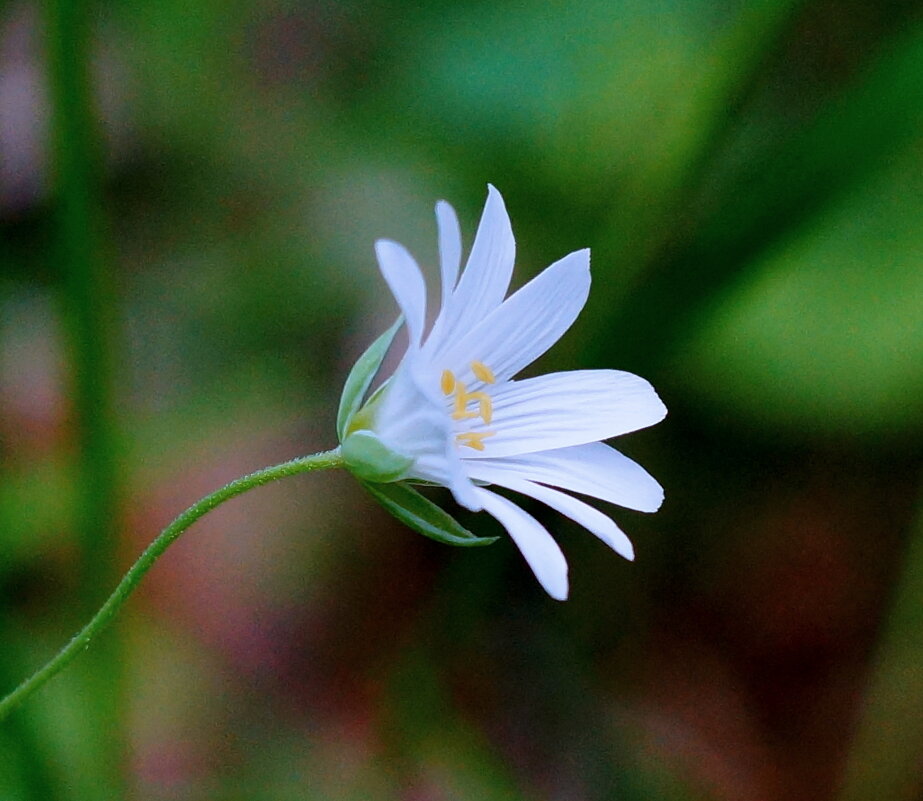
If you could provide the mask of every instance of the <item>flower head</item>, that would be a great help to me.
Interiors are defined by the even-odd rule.
[[[425,329],[426,286],[418,264],[401,244],[381,239],[375,245],[380,269],[402,312],[410,343],[397,369],[360,410],[359,403],[391,339],[383,336],[360,378],[340,422],[345,461],[387,505],[404,502],[388,489],[389,502],[379,495],[387,481],[428,482],[448,487],[461,506],[493,515],[509,533],[546,591],[555,599],[567,598],[567,564],[555,540],[533,516],[487,486],[494,485],[534,498],[576,521],[628,559],[634,558],[631,542],[608,516],[568,493],[579,493],[643,512],[657,511],[664,497],[661,487],[643,468],[601,441],[663,420],[667,410],[647,380],[617,370],[576,370],[514,381],[514,376],[549,349],[573,323],[587,300],[590,285],[589,250],[575,251],[556,262],[507,298],[516,245],[502,197],[492,185],[464,271],[460,272],[462,248],[458,220],[452,207],[443,200],[436,205],[442,286],[440,310],[428,334]]]

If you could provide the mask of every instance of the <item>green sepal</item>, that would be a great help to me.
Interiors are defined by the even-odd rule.
[[[489,545],[496,541],[499,537],[479,537],[461,525],[445,511],[405,483],[376,484],[362,481],[363,485],[383,507],[401,522],[423,535],[440,542],[451,545],[465,547],[472,547]]]
[[[391,482],[404,478],[413,464],[413,459],[397,452],[385,445],[372,430],[361,430],[348,433],[340,448],[345,467],[360,479],[375,482]]]
[[[398,330],[403,322],[403,317],[399,317],[391,327],[374,341],[353,366],[345,382],[340,400],[336,424],[338,439],[342,442],[352,419],[361,407],[363,399],[389,348]]]

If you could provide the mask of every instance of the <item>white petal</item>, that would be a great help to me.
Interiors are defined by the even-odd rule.
[[[585,304],[590,289],[589,250],[582,250],[570,254],[550,266],[515,293],[470,331],[464,333],[455,344],[446,343],[439,355],[445,368],[461,372],[473,361],[480,361],[490,367],[499,382],[510,378],[547,351],[570,327]]]
[[[485,461],[493,472],[500,471],[509,476],[534,481],[590,496],[631,509],[646,512],[655,512],[663,502],[663,491],[658,482],[639,465],[610,446],[598,442],[578,446],[507,458]],[[472,461],[466,460],[470,472],[475,469]]]
[[[441,277],[442,307],[445,308],[455,288],[460,267],[461,253],[461,233],[457,216],[452,206],[445,201],[439,201],[436,206]]]
[[[405,318],[411,344],[419,348],[424,325],[426,296],[425,284],[421,271],[410,253],[401,245],[390,240],[381,239],[375,242],[375,248],[380,270],[387,283]]]
[[[396,451],[415,458],[430,452],[442,453],[443,444],[451,433],[446,424],[444,411],[431,402],[421,391],[405,358],[394,374],[382,389],[371,427],[387,445]]]
[[[571,496],[554,489],[506,474],[502,471],[493,471],[489,462],[482,460],[469,470],[469,474],[472,478],[493,483],[534,498],[570,518],[598,537],[616,552],[630,560],[634,559],[633,546],[628,538],[609,517],[591,506]]]
[[[409,474],[410,478],[418,479],[445,487],[450,490],[456,502],[460,505],[473,512],[481,511],[483,506],[479,497],[476,493],[476,488],[463,469],[459,469],[459,460],[455,457],[445,454],[428,453],[418,458]]]
[[[476,492],[480,499],[484,509],[503,525],[523,555],[542,586],[551,597],[557,600],[566,600],[568,593],[567,566],[565,559],[558,545],[544,527],[530,515],[507,499],[481,488],[476,488]]]
[[[612,370],[585,370],[549,374],[521,381],[509,381],[492,393],[493,418],[488,426],[478,420],[471,430],[493,432],[483,451],[466,450],[461,453],[467,459],[488,459],[573,446],[606,439],[654,424],[665,417],[666,409],[648,382],[630,373]]]
[[[484,317],[500,305],[509,287],[515,256],[515,244],[509,219],[502,197],[494,187],[489,186],[487,199],[473,246],[464,271],[452,296],[446,301],[430,337],[432,352],[442,351],[442,344],[456,340],[474,327]]]

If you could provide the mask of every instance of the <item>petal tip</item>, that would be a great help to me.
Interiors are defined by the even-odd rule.
[[[563,575],[552,577],[547,576],[539,577],[536,573],[536,578],[539,578],[539,582],[542,588],[552,600],[562,602],[567,601],[569,596],[569,580],[566,571]]]
[[[587,281],[591,281],[591,252],[589,248],[585,248],[577,251],[578,257],[586,261],[583,266],[587,274]]]
[[[380,263],[393,257],[393,255],[401,251],[404,247],[392,239],[382,238],[374,241],[374,248],[376,256]]]
[[[554,600],[563,602],[567,600],[569,596],[569,584],[568,569],[565,562],[561,571],[544,571],[540,573],[533,568],[533,573],[547,594]]]
[[[590,248],[585,248],[568,254],[547,268],[565,272],[571,282],[580,287],[582,293],[588,294],[591,280],[590,269]]]
[[[652,493],[650,503],[645,505],[645,508],[638,510],[647,513],[654,513],[658,511],[664,503],[665,495],[662,487],[658,483],[656,493]]]
[[[501,210],[506,216],[506,208],[504,198],[498,189],[493,184],[487,183],[488,192],[488,196],[485,204],[485,208],[494,206],[498,206],[498,210]]]
[[[656,414],[658,415],[656,420],[651,424],[655,424],[663,420],[668,415],[668,410],[665,404],[655,389],[651,385],[651,391],[654,401],[654,408],[657,409]]]

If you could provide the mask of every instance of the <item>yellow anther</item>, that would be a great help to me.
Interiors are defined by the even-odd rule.
[[[476,393],[479,397],[479,409],[480,415],[485,424],[490,424],[492,420],[492,399],[485,393]]]
[[[441,388],[444,395],[451,395],[455,389],[456,383],[456,379],[451,370],[444,370],[441,377]]]
[[[484,451],[485,447],[483,440],[488,437],[494,436],[496,432],[468,432],[456,435],[456,441],[461,445],[467,446],[479,451]]]
[[[471,368],[475,376],[484,383],[491,384],[496,383],[496,379],[490,368],[480,361],[473,361],[471,364]]]
[[[470,419],[481,417],[485,423],[490,423],[492,418],[492,402],[490,396],[484,392],[467,392],[463,382],[457,381],[455,389],[455,403],[451,418],[457,420]],[[467,406],[474,401],[478,404],[478,411],[468,411]]]
[[[455,387],[455,402],[452,414],[452,418],[456,420],[468,419],[473,418],[478,416],[476,412],[468,412],[467,408],[469,397],[464,382],[457,381]]]

